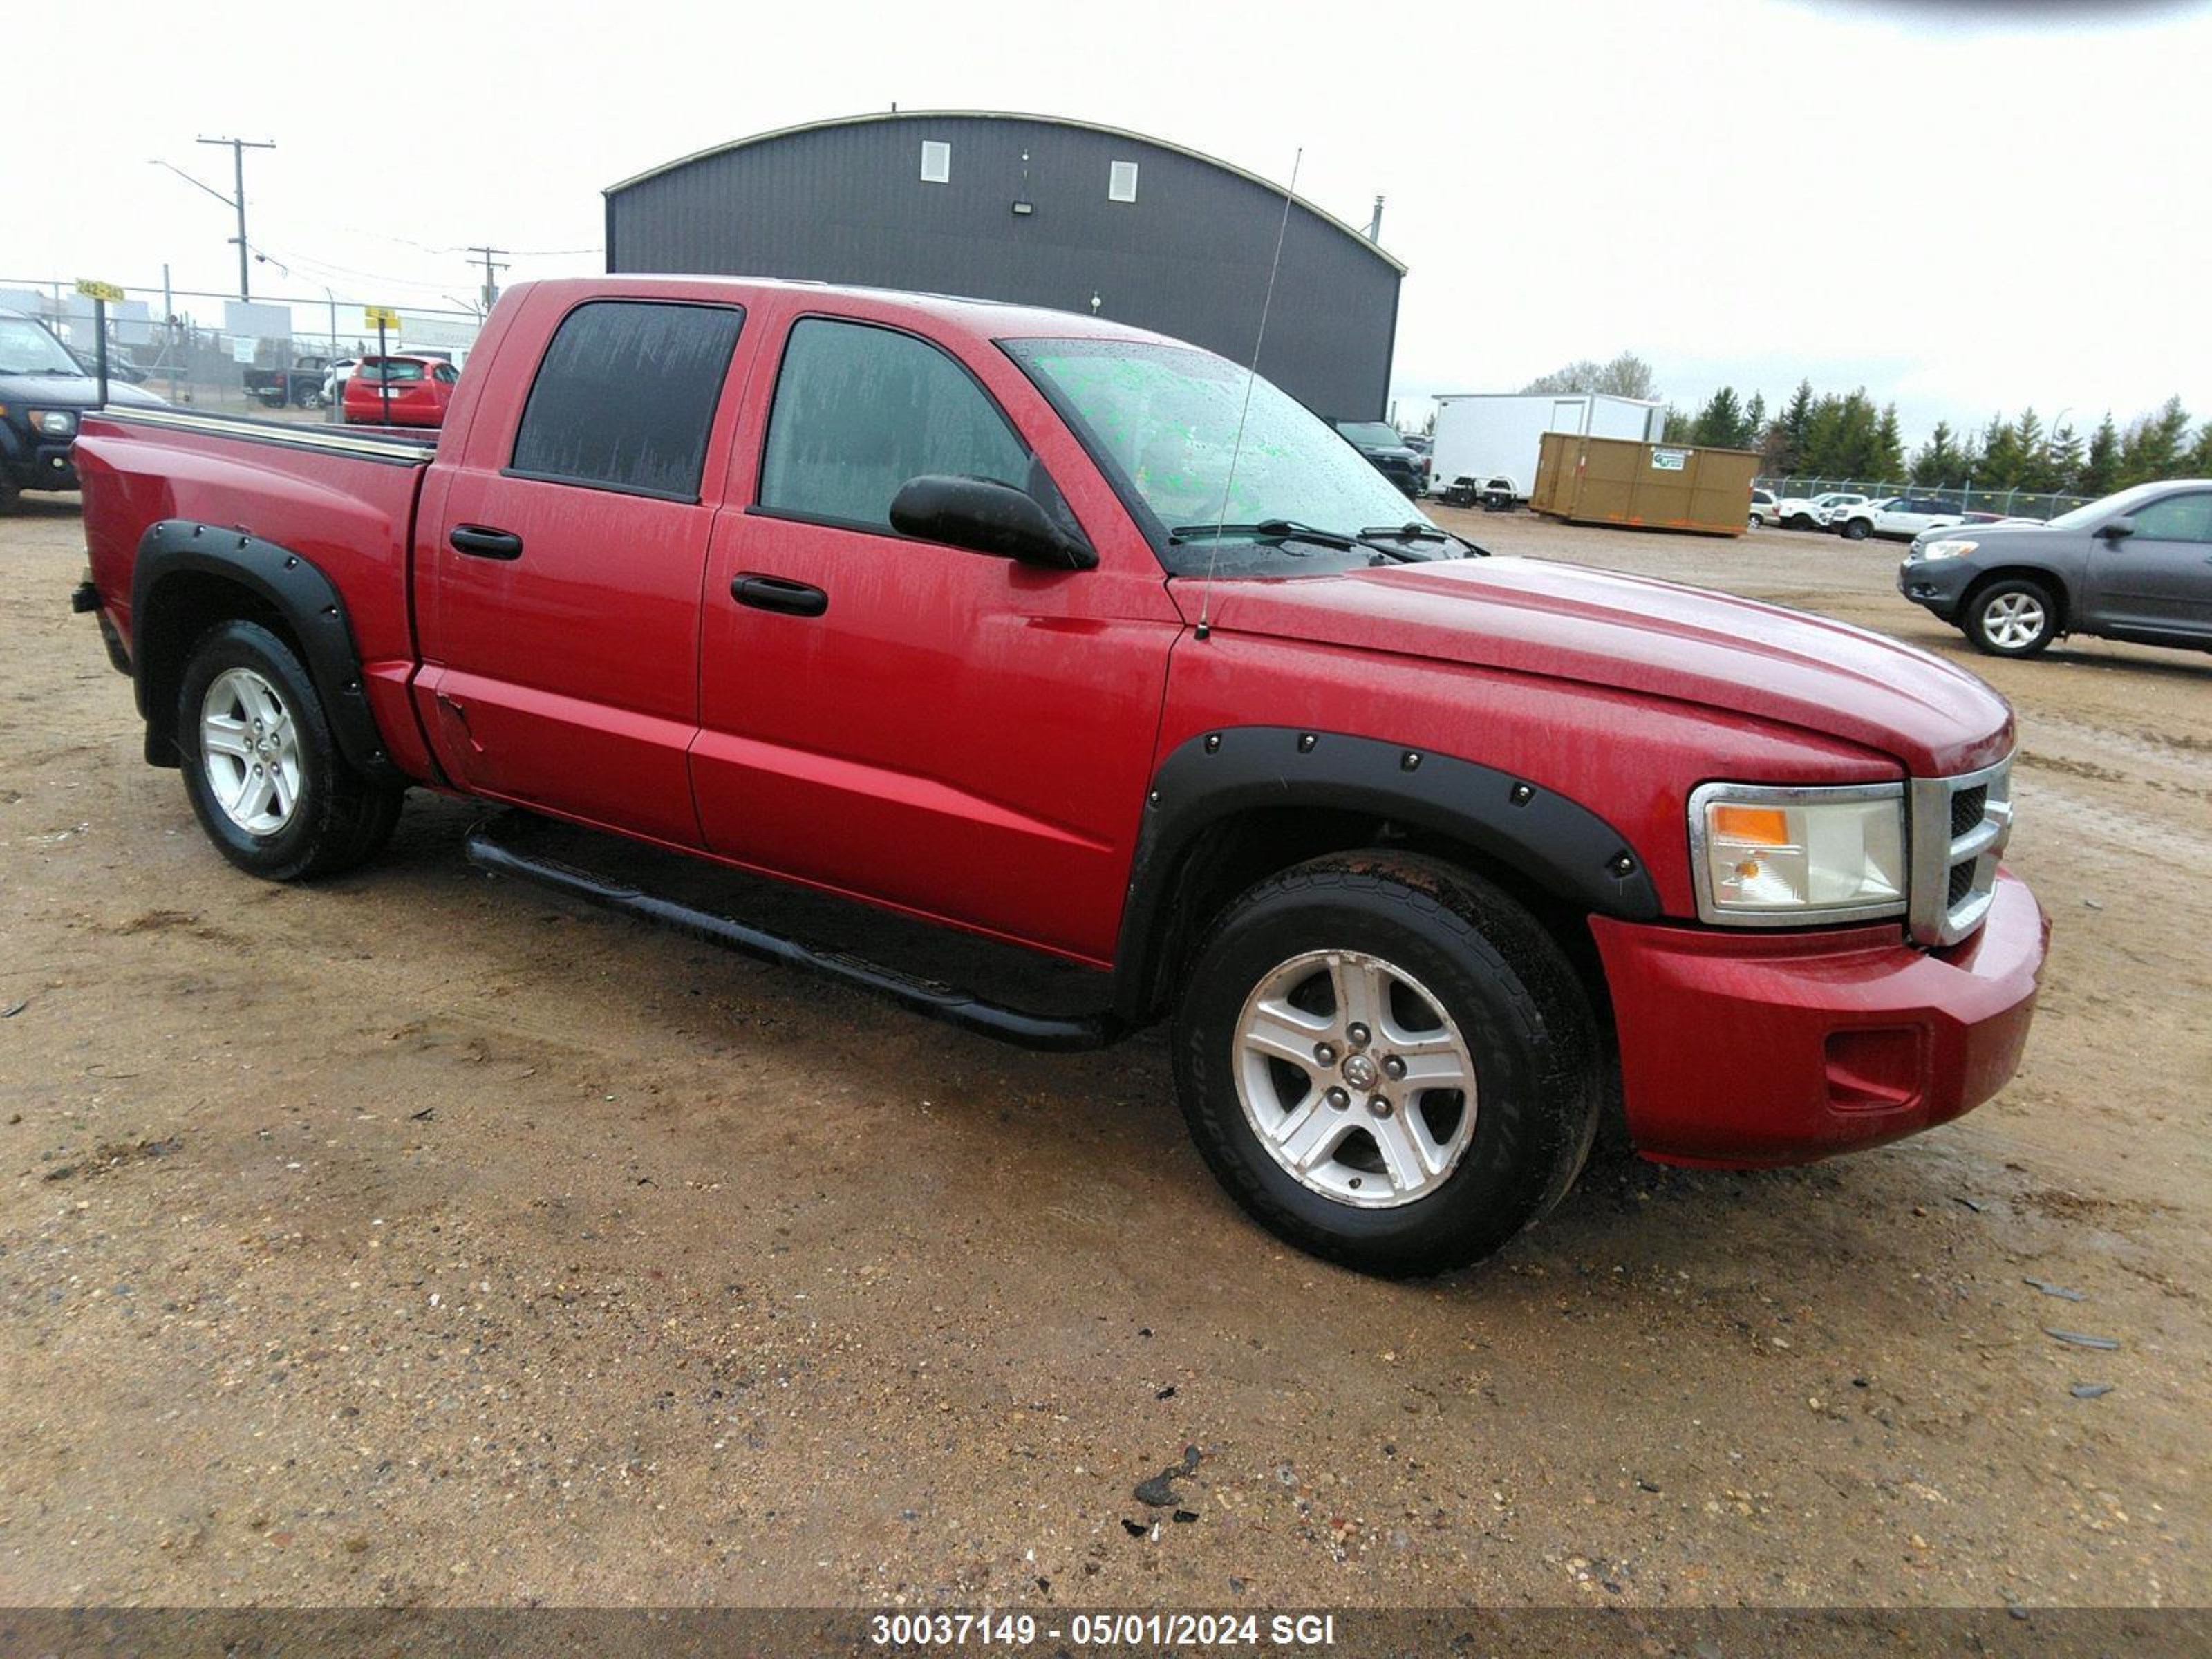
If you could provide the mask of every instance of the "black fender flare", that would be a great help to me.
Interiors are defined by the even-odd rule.
[[[327,574],[301,554],[241,531],[185,520],[166,520],[152,524],[141,538],[132,576],[133,681],[139,712],[146,722],[146,759],[158,765],[177,764],[175,710],[171,698],[155,694],[155,687],[173,690],[190,640],[163,640],[157,629],[162,584],[179,575],[204,574],[249,592],[283,618],[298,642],[333,736],[345,759],[365,777],[395,787],[410,781],[391,759],[362,685],[362,659],[342,595]]]
[[[1583,804],[1505,771],[1416,746],[1317,729],[1258,726],[1220,728],[1186,740],[1164,758],[1153,775],[1136,845],[1117,948],[1116,1004],[1125,1018],[1141,1024],[1157,1006],[1163,944],[1178,919],[1170,915],[1183,858],[1208,827],[1245,811],[1297,805],[1352,811],[1453,839],[1521,873],[1541,888],[1588,911],[1636,921],[1654,921],[1662,911],[1644,857],[1602,816]]]

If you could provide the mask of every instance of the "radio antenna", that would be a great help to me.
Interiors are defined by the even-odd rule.
[[[1303,153],[1302,145],[1296,150],[1289,181],[1285,191],[1282,218],[1266,286],[1253,353],[1214,534],[1211,540],[1205,584],[1201,597],[1201,614],[1194,631],[1194,638],[1202,641],[1211,636],[1210,609],[1215,567],[1225,524],[1254,386],[1261,354],[1273,291],[1278,274]]]

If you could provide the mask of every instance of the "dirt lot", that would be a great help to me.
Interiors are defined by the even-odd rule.
[[[0,521],[0,1601],[1237,1604],[2203,1603],[2212,1594],[2205,1476],[2212,879],[2212,659],[2081,641],[2030,664],[1975,662],[2018,706],[2023,733],[2014,859],[2056,919],[2055,955],[2023,1073],[2000,1098],[1955,1127],[1808,1170],[1738,1175],[1597,1169],[1549,1223],[1486,1267],[1428,1285],[1370,1283],[1278,1249],[1220,1198],[1183,1136],[1157,1037],[1085,1058],[1030,1055],[471,872],[458,852],[470,808],[418,796],[380,865],[310,891],[255,884],[203,842],[173,774],[144,767],[129,690],[65,601],[83,563],[74,500]],[[1476,515],[1466,522],[1497,550],[1675,576],[1844,617],[1958,657],[1965,645],[1891,592],[1896,549],[1771,531],[1733,542],[1585,531]],[[1181,1488],[1194,1521],[1151,1528],[1131,1489],[1191,1446],[1201,1460]],[[2117,1352],[2063,1345],[2046,1326],[2113,1337]]]

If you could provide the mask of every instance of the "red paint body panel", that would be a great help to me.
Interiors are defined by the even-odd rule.
[[[1968,772],[2003,759],[2014,743],[2009,708],[1982,680],[1941,659],[1855,627],[1732,596],[1567,564],[1512,558],[1395,566],[1309,578],[1214,583],[1213,619],[1223,628],[1576,682],[1819,732],[1887,754],[1923,778]],[[1176,587],[1187,612],[1194,615],[1205,582],[1185,578]]]
[[[1329,577],[1216,582],[1215,623],[1207,641],[1186,637],[1174,652],[1159,752],[1224,726],[1267,724],[1348,732],[1479,761],[1577,801],[1609,821],[1644,860],[1669,915],[1694,915],[1684,804],[1692,787],[1713,778],[1751,778],[1780,784],[1892,780],[1901,771],[1889,757],[1806,731],[1779,727],[1740,714],[1524,672],[1438,663],[1403,654],[1231,631],[1234,619],[1252,617],[1261,586],[1289,588]],[[1194,616],[1195,580],[1178,578],[1172,592]]]
[[[1639,1152],[1666,1161],[1738,1167],[1808,1161],[1894,1139],[1954,1118],[1988,1098],[2014,1074],[2026,1039],[2047,948],[2049,921],[2024,884],[2003,872],[1983,929],[1956,948],[1931,955],[1901,944],[1893,928],[1761,935],[1590,919],[1615,1008],[1628,1127]],[[1879,1076],[1854,1062],[1863,1051],[1875,1058]],[[1887,1041],[1852,1044],[1842,1034]]]
[[[456,387],[431,466],[407,468],[327,450],[88,417],[76,447],[99,599],[127,641],[134,550],[149,524],[170,518],[243,528],[318,565],[344,596],[380,732],[395,762],[419,781],[523,804],[1086,963],[1112,963],[1151,778],[1163,757],[1210,730],[1262,724],[1356,734],[1478,762],[1571,799],[1607,820],[1644,860],[1669,924],[1590,920],[1612,998],[1632,1134],[1653,1157],[1724,1164],[1790,1161],[1875,1143],[1955,1116],[1998,1088],[2019,1059],[2045,950],[2045,922],[2024,886],[2002,880],[1984,927],[1964,945],[1932,955],[1906,947],[1896,926],[1795,933],[1694,927],[1685,807],[1700,782],[1844,783],[1960,774],[2000,760],[2015,742],[2009,709],[1971,674],[1867,632],[1745,601],[1566,566],[1498,558],[1296,578],[1169,579],[1097,465],[995,342],[1044,336],[1153,337],[1094,319],[939,298],[715,279],[596,278],[517,286],[498,306]],[[1051,572],[923,542],[800,522],[750,509],[784,337],[809,313],[868,320],[922,336],[960,359],[1043,462],[1099,556],[1094,570]],[[540,355],[571,307],[609,296],[743,306],[746,314],[711,430],[699,501],[667,501],[503,475]],[[738,605],[730,588],[739,574],[771,574],[823,588],[829,609],[810,618]],[[516,532],[526,551],[514,562],[459,555],[447,537],[461,523]]]

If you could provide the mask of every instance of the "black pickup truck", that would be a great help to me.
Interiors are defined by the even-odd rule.
[[[330,373],[330,358],[309,356],[290,368],[247,368],[243,374],[243,386],[248,394],[266,406],[278,408],[289,405],[311,409],[323,407],[326,402],[323,386]]]

